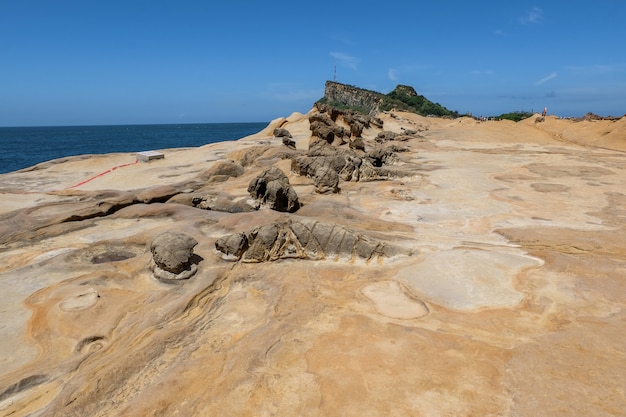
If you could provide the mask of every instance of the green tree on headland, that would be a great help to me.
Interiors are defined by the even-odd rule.
[[[438,103],[434,103],[421,95],[418,95],[412,87],[404,85],[398,85],[395,89],[384,97],[380,109],[384,111],[396,109],[413,112],[425,116],[432,115],[442,117],[459,117],[458,112],[449,110]]]
[[[533,116],[534,113],[526,111],[514,111],[516,112],[512,112],[501,114],[502,115],[496,117],[497,120],[511,120],[517,122],[527,118]]]

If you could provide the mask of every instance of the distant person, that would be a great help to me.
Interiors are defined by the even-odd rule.
[[[547,114],[547,107],[544,107],[544,109],[542,113],[542,115],[544,118]]]

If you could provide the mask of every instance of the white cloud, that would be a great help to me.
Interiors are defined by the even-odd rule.
[[[345,66],[355,70],[357,69],[357,64],[361,61],[357,58],[350,55],[338,52],[331,52],[330,55],[341,64]]]
[[[543,12],[541,8],[537,7],[533,7],[532,9],[528,11],[525,15],[519,18],[520,23],[524,24],[524,25],[541,23],[543,20]]]
[[[394,68],[390,68],[388,71],[388,76],[391,81],[398,81],[398,77],[397,72]]]
[[[556,72],[552,72],[552,73],[542,78],[534,83],[534,85],[541,85],[557,77],[558,74]]]

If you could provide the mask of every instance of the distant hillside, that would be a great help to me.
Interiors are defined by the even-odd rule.
[[[364,114],[374,115],[381,111],[397,110],[411,112],[425,116],[431,115],[457,117],[459,112],[449,110],[437,103],[432,102],[423,96],[417,94],[413,87],[404,85],[398,85],[393,91],[386,95],[381,93],[364,89],[327,80],[325,88],[325,96],[317,102],[343,109],[348,109],[357,111]]]

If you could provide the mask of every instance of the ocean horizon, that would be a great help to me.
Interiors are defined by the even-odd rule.
[[[212,143],[236,140],[249,135],[257,133],[266,127],[269,122],[242,122],[240,123],[205,123],[169,124],[94,125],[62,126],[4,127],[0,127],[0,145],[2,149],[0,156],[0,174],[11,172],[31,167],[40,163],[65,157],[83,155],[134,152],[179,148],[197,147]]]

